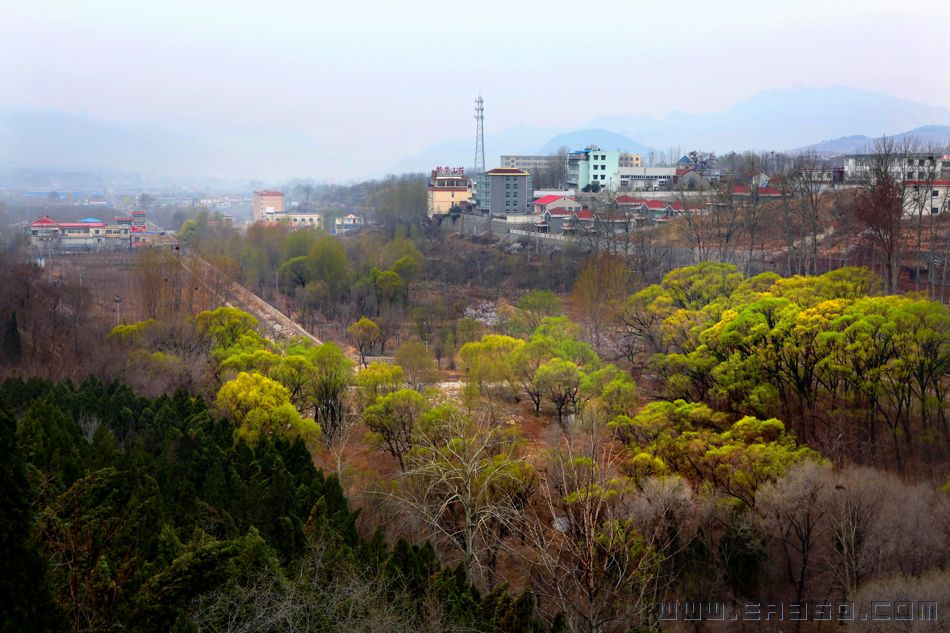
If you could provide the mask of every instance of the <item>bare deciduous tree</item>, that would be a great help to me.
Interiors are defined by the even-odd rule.
[[[444,544],[459,555],[471,581],[486,587],[492,586],[497,552],[503,538],[509,535],[520,520],[534,481],[533,471],[521,451],[520,442],[510,431],[493,425],[486,419],[474,420],[452,407],[440,407],[420,423],[413,450],[407,458],[407,466],[398,483],[394,497],[424,528],[429,537]]]

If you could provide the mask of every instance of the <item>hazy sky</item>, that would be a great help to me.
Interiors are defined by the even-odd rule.
[[[945,79],[950,63],[950,1],[927,0],[905,3],[893,0],[687,1],[602,0],[598,2],[513,0],[439,3],[387,0],[328,1],[80,0],[0,0],[0,107],[62,110],[110,120],[155,122],[178,127],[297,135],[332,155],[318,160],[332,178],[351,171],[354,161],[387,166],[435,141],[468,135],[472,129],[472,99],[479,90],[486,95],[490,127],[497,130],[521,123],[536,126],[580,126],[596,116],[721,110],[762,90],[796,84],[821,85],[841,84],[939,105],[950,105],[950,82]],[[334,175],[335,160],[348,166]]]

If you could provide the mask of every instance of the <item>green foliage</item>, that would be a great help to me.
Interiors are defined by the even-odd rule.
[[[353,364],[336,344],[331,342],[314,347],[307,348],[303,355],[312,364],[307,368],[309,380],[307,394],[310,398],[317,420],[321,425],[327,437],[331,442],[343,423],[346,412],[346,393],[353,380]]]
[[[518,310],[517,319],[518,326],[523,323],[525,329],[529,332],[536,330],[541,324],[542,320],[548,317],[556,317],[561,315],[563,311],[562,302],[559,296],[548,290],[534,290],[519,298],[515,305]]]
[[[347,335],[351,342],[359,351],[361,363],[366,367],[366,355],[371,350],[380,337],[380,327],[373,321],[366,317],[361,317],[358,321],[354,323],[347,328]]]
[[[261,340],[256,331],[258,322],[256,318],[236,308],[230,307],[222,307],[214,310],[201,312],[195,318],[195,327],[198,332],[210,339],[214,348],[221,349],[228,349],[249,337],[253,340]]]
[[[673,402],[654,402],[647,405],[633,419],[622,415],[612,422],[628,443],[629,457],[626,468],[628,474],[635,478],[674,473],[692,481],[698,486],[710,484],[748,507],[754,507],[756,491],[762,484],[780,478],[795,464],[804,460],[819,460],[820,456],[810,448],[797,444],[794,436],[787,433],[783,424],[775,419],[761,420],[748,415],[730,425],[728,414],[713,411],[708,405],[677,400]]]
[[[894,454],[899,464],[907,446],[933,443],[948,427],[933,424],[945,418],[946,387],[939,378],[950,366],[950,310],[938,303],[910,297],[869,295],[880,290],[880,279],[865,269],[843,268],[819,276],[783,278],[768,273],[746,280],[729,265],[706,264],[673,271],[659,284],[628,298],[623,316],[631,342],[656,352],[650,363],[663,382],[665,398],[701,401],[737,417],[748,416],[784,419],[803,441],[813,441],[818,426],[835,425],[844,436],[859,433],[874,446],[882,425],[891,436]],[[912,433],[916,418],[920,435]]]
[[[370,364],[356,375],[356,384],[358,388],[360,407],[364,408],[374,403],[378,398],[401,388],[404,383],[404,372],[400,366],[387,363],[376,362]]]
[[[584,376],[581,385],[582,398],[590,402],[589,408],[598,412],[608,421],[619,416],[631,414],[636,408],[638,404],[638,394],[637,385],[627,372],[622,371],[613,365],[608,365]]]
[[[223,384],[217,393],[216,404],[236,422],[238,435],[252,445],[258,442],[265,436],[282,435],[290,439],[301,438],[306,445],[314,451],[320,432],[320,426],[311,420],[304,420],[290,401],[290,392],[283,385],[260,374],[241,372],[233,379]]]
[[[44,473],[49,477],[48,484],[53,491],[61,491],[69,487],[81,475],[83,462],[88,448],[79,427],[54,405],[43,400],[34,400],[20,421],[17,433],[19,444],[29,462],[34,469],[34,477],[39,478],[40,473]]]
[[[561,426],[565,426],[564,413],[577,410],[578,394],[583,377],[581,371],[575,363],[559,358],[554,358],[538,367],[534,377],[534,382],[539,390],[551,403],[555,407],[558,422]]]
[[[2,352],[2,361],[10,365],[15,365],[19,364],[22,354],[22,342],[17,321],[16,312],[12,312],[5,324],[0,352]]]
[[[466,383],[466,392],[470,398],[482,393],[495,396],[511,393],[514,379],[510,361],[513,354],[524,345],[524,341],[506,336],[490,334],[483,337],[480,341],[467,343],[462,346],[458,355],[458,363],[463,372],[463,377]]]
[[[0,452],[4,456],[0,468],[0,507],[4,508],[0,516],[0,558],[4,561],[0,576],[0,631],[5,633],[55,630],[56,608],[53,603],[47,576],[46,562],[39,554],[32,535],[33,511],[31,507],[35,494],[27,479],[27,460],[16,439],[16,420],[0,405]]]
[[[340,301],[348,292],[350,280],[350,262],[345,249],[340,241],[328,235],[323,235],[318,238],[308,254],[310,268],[313,280],[325,284],[329,291],[330,298],[334,301]]]
[[[427,346],[418,340],[409,340],[402,344],[396,351],[395,360],[404,372],[408,383],[412,388],[420,390],[436,381],[437,377],[435,358]]]
[[[373,405],[363,411],[363,421],[371,433],[370,440],[383,448],[399,462],[400,468],[405,469],[405,456],[413,445],[413,436],[417,422],[426,409],[425,399],[417,391],[410,389],[403,389],[380,396]]]
[[[146,332],[152,328],[158,322],[152,319],[130,324],[122,324],[112,328],[108,336],[123,345],[136,345],[141,343]]]
[[[545,631],[533,614],[531,596],[510,596],[503,588],[484,601],[462,575],[440,566],[430,545],[399,544],[390,551],[379,536],[363,541],[337,479],[319,473],[301,440],[290,442],[281,434],[262,434],[252,446],[234,432],[234,422],[211,417],[204,402],[181,393],[152,399],[140,398],[121,385],[89,380],[78,387],[33,379],[0,382],[0,395],[20,419],[16,437],[12,418],[0,409],[0,445],[6,457],[0,471],[3,511],[0,515],[0,543],[4,564],[0,574],[0,631],[103,630],[194,631],[196,609],[253,589],[257,605],[266,605],[262,576],[291,591],[297,608],[316,608],[331,588],[342,590],[348,578],[361,578],[361,585],[387,587],[370,602],[343,602],[337,607],[353,621],[369,621],[376,603],[387,600],[415,629],[434,612],[447,613],[446,626],[464,626],[479,630],[496,630],[511,621],[526,631]],[[202,628],[253,623],[254,611],[226,609],[201,613]],[[244,401],[237,408],[246,417],[265,400],[286,403],[288,395],[267,382],[255,381],[249,391],[261,391],[251,407]],[[97,424],[89,444],[76,421]],[[309,566],[314,555],[328,563],[323,569]],[[29,479],[45,483],[44,491],[30,488]],[[300,572],[318,570],[318,577]]]
[[[309,260],[306,256],[301,255],[290,259],[283,263],[278,270],[279,285],[279,289],[288,294],[293,294],[298,287],[306,286],[311,280],[312,271]]]
[[[183,222],[177,233],[178,238],[180,242],[188,246],[192,246],[196,244],[201,230],[198,222],[194,219],[189,219]]]

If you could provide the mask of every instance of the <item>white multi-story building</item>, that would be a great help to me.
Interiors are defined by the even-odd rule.
[[[568,155],[568,175],[567,182],[568,186],[581,190],[594,188],[614,190],[619,186],[620,152],[603,150],[595,146],[583,150],[572,152]]]
[[[950,179],[927,179],[923,180],[907,180],[903,182],[906,188],[904,209],[906,215],[915,216],[919,214],[926,215],[933,215],[950,212]]]
[[[567,157],[556,155],[501,155],[500,166],[504,168],[512,168],[528,172],[533,174],[537,174],[545,170],[556,169],[561,164],[565,163]]]
[[[940,179],[950,170],[950,154],[933,154],[915,153],[904,155],[895,155],[890,164],[890,171],[898,178],[904,180],[917,180]],[[844,177],[846,182],[858,182],[867,177],[878,157],[873,154],[847,155],[844,165]]]
[[[914,153],[895,156],[891,161],[889,169],[894,178],[902,182],[904,187],[904,214],[912,216],[944,213],[950,211],[950,154],[934,154]],[[872,154],[846,156],[843,175],[845,182],[853,184],[866,180],[879,156]]]
[[[669,189],[677,170],[675,167],[621,167],[619,171],[619,189],[626,190],[655,191]]]

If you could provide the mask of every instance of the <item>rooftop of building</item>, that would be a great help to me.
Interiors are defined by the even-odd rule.
[[[72,228],[81,227],[101,227],[106,225],[102,220],[91,217],[84,218],[78,221],[68,221],[62,222],[53,220],[48,215],[31,222],[31,226],[36,227],[68,227]]]
[[[492,175],[509,175],[528,176],[529,173],[519,169],[513,168],[505,168],[500,167],[489,170],[485,173]]]
[[[538,205],[546,205],[558,200],[567,199],[576,202],[574,198],[569,196],[552,194],[550,195],[546,195],[533,201],[532,205],[533,204]]]

